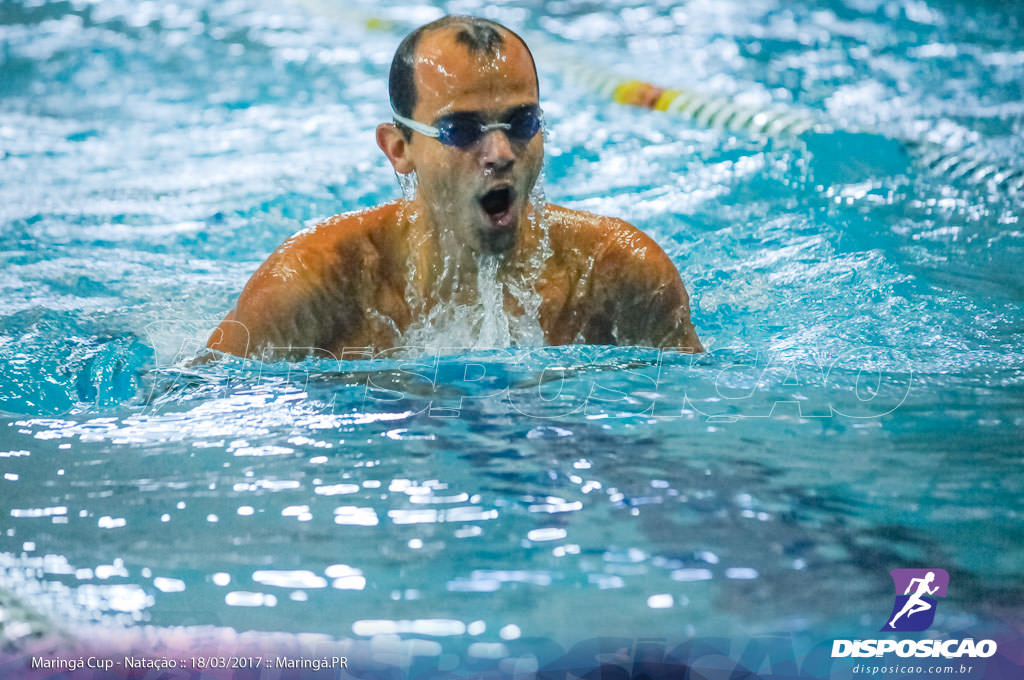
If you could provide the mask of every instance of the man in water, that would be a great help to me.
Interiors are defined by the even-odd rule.
[[[520,37],[497,23],[473,17],[446,17],[415,30],[399,45],[390,70],[389,91],[395,122],[378,125],[376,140],[398,175],[415,189],[404,199],[359,212],[338,215],[285,241],[258,269],[243,290],[236,305],[209,338],[208,348],[241,356],[302,358],[310,353],[340,358],[353,355],[353,348],[389,349],[405,342],[409,329],[444,318],[444,309],[502,307],[503,318],[532,321],[547,344],[636,344],[699,352],[703,350],[690,319],[688,295],[674,265],[655,242],[627,222],[542,203],[534,192],[543,157],[538,81],[532,55]],[[486,287],[500,294],[481,300]]]

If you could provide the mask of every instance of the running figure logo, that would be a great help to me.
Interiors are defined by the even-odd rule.
[[[943,569],[897,569],[890,571],[897,593],[903,593],[896,596],[894,606],[887,624],[883,627],[882,631],[923,631],[933,624],[937,601],[932,596],[945,597],[949,580],[949,574]]]

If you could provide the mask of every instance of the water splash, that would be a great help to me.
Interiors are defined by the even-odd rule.
[[[454,232],[446,228],[437,236],[441,251],[446,253],[433,287],[437,300],[432,302],[424,299],[416,290],[417,271],[414,260],[410,264],[410,275],[406,295],[414,320],[402,336],[400,344],[409,347],[446,347],[462,349],[486,349],[546,344],[539,320],[539,312],[542,299],[535,285],[552,253],[550,243],[545,194],[541,185],[542,176],[531,192],[526,228],[535,242],[526,248],[519,261],[508,260],[503,256],[485,253],[477,254],[468,265],[451,254],[460,251]]]
[[[547,201],[544,185],[544,172],[542,171],[531,192],[530,199],[531,212],[528,216],[530,230],[539,236],[537,245],[527,260],[522,280],[510,280],[507,284],[508,290],[521,308],[523,312],[510,320],[513,337],[518,339],[517,344],[537,346],[546,344],[544,334],[539,322],[542,298],[536,290],[534,285],[553,253],[550,243],[549,232],[549,222],[546,209]]]
[[[497,257],[489,254],[483,257],[478,266],[477,286],[480,302],[481,321],[474,348],[495,347],[505,347],[511,345],[510,319],[505,310],[504,300],[505,285],[497,280],[498,271],[502,261]]]

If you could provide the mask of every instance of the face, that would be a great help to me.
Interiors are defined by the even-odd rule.
[[[517,231],[522,228],[531,191],[537,179],[543,159],[543,135],[539,132],[528,140],[510,139],[503,129],[489,130],[478,142],[466,148],[445,145],[436,139],[416,132],[404,149],[405,157],[417,175],[418,200],[440,228],[449,230],[455,237],[453,241],[476,252],[501,253],[513,245]],[[418,47],[414,73],[417,84],[417,103],[411,118],[433,126],[443,117],[454,113],[475,113],[485,123],[503,122],[519,107],[538,104],[538,89],[532,61],[524,46],[512,35],[505,33],[503,44],[495,54],[472,53],[454,38],[457,29],[449,27],[423,35]]]

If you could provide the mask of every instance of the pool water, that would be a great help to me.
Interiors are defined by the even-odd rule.
[[[378,4],[42,1],[0,4],[0,291],[0,590],[65,631],[218,626],[225,630],[323,634],[332,638],[479,642],[476,655],[503,654],[516,639],[548,639],[564,646],[597,635],[692,637],[784,633],[814,639],[873,636],[892,607],[891,568],[936,567],[950,571],[950,594],[937,610],[934,636],[1020,618],[1024,564],[1024,237],[1018,160],[1024,150],[1024,34],[1016,7],[951,1],[503,3]],[[554,203],[628,219],[656,239],[676,263],[693,299],[693,320],[708,352],[696,357],[639,348],[426,346],[397,355],[263,365],[238,359],[185,367],[261,261],[288,235],[339,211],[368,207],[401,194],[372,137],[387,115],[386,72],[402,30],[445,11],[484,13],[524,31],[535,44],[547,123],[545,191]],[[656,85],[684,87],[754,108],[790,111],[823,124],[805,137],[743,135],[674,115],[614,104],[541,55],[549,49]],[[984,161],[1000,171],[978,181],[921,160],[922,147]],[[7,621],[8,642],[27,634]]]

